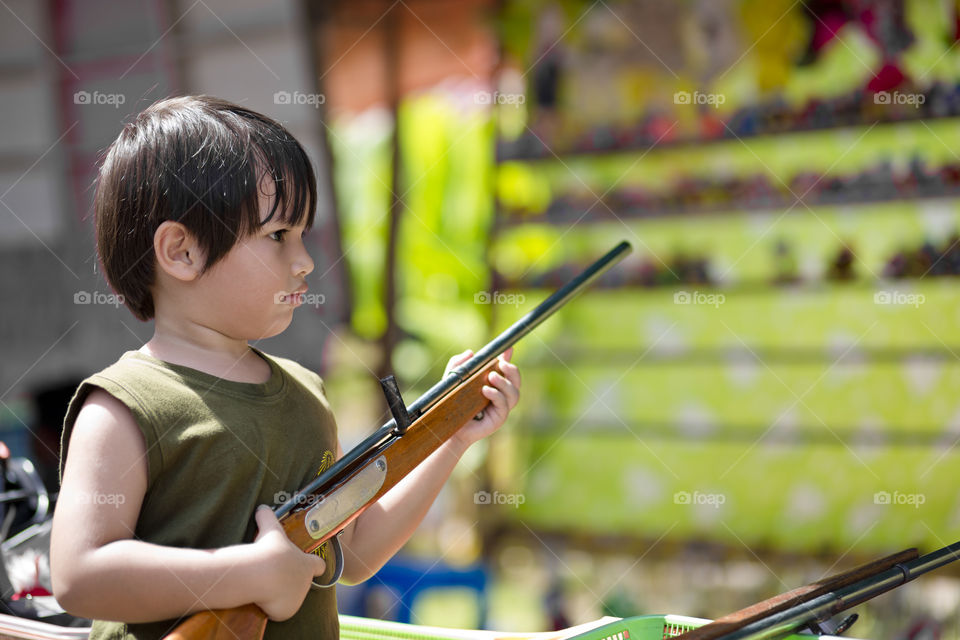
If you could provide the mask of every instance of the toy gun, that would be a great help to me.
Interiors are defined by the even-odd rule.
[[[922,574],[940,567],[960,558],[960,541],[919,557],[916,549],[909,549],[803,587],[779,595],[718,619],[701,627],[676,636],[676,640],[754,640],[782,638],[801,631],[811,631],[818,635],[840,635],[854,623],[858,614],[852,614],[835,625],[829,620],[835,615],[912,580]]]
[[[286,534],[294,544],[309,553],[331,540],[337,567],[330,586],[338,580],[343,566],[343,558],[337,535],[351,522],[410,472],[468,421],[483,411],[489,402],[480,392],[496,365],[498,356],[525,336],[630,252],[630,243],[622,242],[528,313],[462,364],[451,371],[410,406],[405,405],[393,375],[380,380],[393,418],[345,455],[275,511]],[[164,640],[229,640],[262,638],[267,621],[267,615],[253,603],[239,608],[195,613],[175,628]]]

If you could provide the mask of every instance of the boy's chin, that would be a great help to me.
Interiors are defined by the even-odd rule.
[[[253,335],[246,338],[249,340],[261,340],[274,337],[280,334],[288,328],[292,321],[292,314],[288,314],[286,318],[275,319],[272,323],[263,328],[259,335]]]

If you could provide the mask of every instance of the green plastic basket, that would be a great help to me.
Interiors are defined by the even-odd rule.
[[[574,640],[666,640],[706,624],[709,620],[676,615],[648,615],[621,619],[609,618],[590,624],[570,629],[565,632],[517,633],[492,631],[451,629],[407,624],[340,615],[341,640],[550,640],[560,638]],[[817,636],[793,634],[785,640],[811,640]],[[819,636],[824,640],[832,636]]]

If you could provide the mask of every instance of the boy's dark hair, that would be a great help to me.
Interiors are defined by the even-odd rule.
[[[265,174],[272,179],[277,193],[267,220],[277,218],[295,226],[305,218],[307,227],[312,226],[316,201],[316,182],[312,166],[303,148],[282,125],[267,117],[223,100],[206,96],[187,96],[163,100],[148,107],[126,126],[108,150],[99,177],[94,206],[98,253],[108,282],[138,319],[147,320],[155,316],[154,303],[150,289],[155,280],[154,235],[161,222],[170,220],[182,223],[196,238],[206,254],[205,271],[227,254],[237,241],[261,227],[258,197],[259,180]]]

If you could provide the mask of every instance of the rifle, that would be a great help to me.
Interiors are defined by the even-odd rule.
[[[718,619],[701,627],[676,636],[675,640],[763,640],[779,638],[807,629],[819,634],[841,635],[858,617],[854,613],[835,626],[826,624],[832,616],[914,579],[922,574],[960,559],[960,541],[925,555],[919,557],[916,549],[908,549],[848,571],[774,597]]]
[[[380,381],[393,417],[274,511],[290,540],[308,554],[330,539],[338,567],[331,586],[342,571],[342,552],[336,536],[352,521],[411,471],[469,420],[481,413],[490,402],[480,393],[490,372],[496,368],[498,356],[525,336],[631,251],[630,243],[622,242],[615,247],[481,349],[472,357],[451,371],[411,405],[405,406],[395,379],[391,375]],[[253,603],[235,609],[198,612],[189,617],[166,636],[165,640],[230,640],[262,638],[267,621],[267,615]]]

